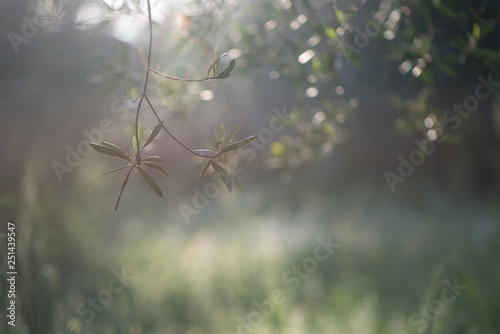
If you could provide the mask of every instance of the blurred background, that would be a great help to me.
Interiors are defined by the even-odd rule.
[[[122,162],[90,150],[88,142],[110,141],[128,152],[132,144],[137,98],[143,87],[149,33],[146,0],[0,0],[0,148],[2,155],[0,186],[1,333],[218,333],[399,333],[500,333],[499,265],[500,177],[500,4],[489,0],[261,0],[151,0],[154,36],[151,67],[170,76],[202,79],[215,58],[215,49],[229,54],[220,62],[221,70],[236,58],[236,66],[229,78],[198,83],[171,81],[152,74],[147,93],[166,126],[189,148],[213,148],[222,121],[227,132],[238,123],[244,123],[234,139],[258,135],[247,148],[231,155],[226,164],[235,185],[230,195],[212,170],[200,181],[203,164],[162,132],[146,153],[163,157],[169,176],[151,173],[166,197],[157,198],[138,173],[132,173],[116,215],[114,208],[126,170],[101,177]],[[16,222],[17,262],[16,326],[12,328],[4,314],[7,304],[7,220]],[[158,122],[144,103],[139,117],[146,137]]]

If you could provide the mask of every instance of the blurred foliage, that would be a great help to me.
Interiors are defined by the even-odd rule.
[[[325,197],[320,189],[302,186],[310,200],[272,188],[253,187],[246,192],[230,196],[231,200],[203,213],[205,225],[189,230],[172,216],[175,205],[169,205],[162,215],[134,214],[135,208],[125,206],[122,216],[110,216],[105,193],[82,196],[62,207],[54,200],[37,192],[37,172],[32,172],[24,182],[23,224],[18,223],[19,238],[18,326],[13,329],[2,324],[7,333],[238,333],[238,327],[249,323],[254,333],[417,333],[422,326],[422,308],[427,309],[435,299],[440,300],[447,281],[465,285],[466,289],[442,310],[430,311],[433,319],[425,323],[424,333],[495,333],[499,325],[496,315],[500,307],[497,299],[500,271],[496,261],[499,211],[495,201],[471,201],[459,211],[449,211],[449,207],[464,202],[458,197],[435,193],[427,198],[414,193],[395,201],[385,193],[347,191],[335,196]],[[318,237],[340,243],[339,247],[313,270],[302,270],[302,274],[286,274],[296,265],[305,268],[304,260],[314,255]],[[128,273],[128,281],[108,298],[99,299],[117,273]],[[285,299],[274,303],[271,311],[263,311],[264,302],[272,301],[275,289],[281,291]],[[89,316],[91,298],[97,299],[94,317]],[[141,204],[148,210],[147,196],[142,196]],[[418,314],[418,323],[410,320]]]
[[[10,99],[2,113],[2,149],[5,159],[0,206],[18,225],[17,328],[8,327],[5,316],[0,318],[1,333],[234,333],[279,288],[287,295],[255,329],[254,333],[497,333],[500,325],[498,246],[498,193],[471,192],[466,182],[494,184],[498,170],[499,111],[490,98],[456,131],[439,122],[445,111],[474,92],[479,74],[498,82],[498,2],[492,1],[260,1],[191,1],[184,13],[171,10],[169,20],[154,23],[159,33],[154,66],[172,76],[204,77],[213,60],[213,45],[238,61],[231,87],[180,84],[169,81],[155,82],[150,94],[167,115],[165,121],[183,120],[215,91],[227,98],[227,105],[208,108],[204,103],[195,118],[203,130],[219,109],[237,110],[228,95],[255,93],[241,87],[264,87],[269,96],[282,93],[275,86],[292,88],[280,97],[279,109],[290,110],[290,116],[278,120],[289,127],[266,147],[268,168],[296,170],[298,177],[288,184],[281,171],[250,175],[246,190],[227,197],[221,191],[196,217],[196,223],[187,226],[179,214],[178,203],[193,203],[196,191],[211,183],[197,184],[184,195],[177,179],[169,178],[161,183],[168,201],[159,201],[130,178],[135,193],[122,199],[120,214],[111,214],[110,198],[119,195],[113,179],[99,177],[110,165],[91,155],[59,185],[49,165],[67,145],[75,147],[69,136],[92,127],[103,114],[133,119],[132,102],[138,95],[143,81],[141,50],[147,41],[139,33],[140,46],[111,42],[113,21],[130,14],[139,28],[145,24],[143,0],[110,1],[57,1],[58,23],[26,45],[44,54],[24,50],[14,57],[10,45],[0,50],[6,61],[2,74],[16,99],[33,105],[25,110],[12,107]],[[445,131],[448,144],[432,157],[437,170],[425,166],[393,196],[384,185],[372,189],[363,182],[370,171],[378,179],[417,138],[430,137],[429,130]],[[329,236],[341,246],[292,291],[282,275],[315,253],[316,238]],[[32,13],[35,2],[26,0],[0,1],[0,25],[3,31],[18,31],[22,16]],[[445,281],[456,279],[468,288],[430,321],[422,323],[421,310],[440,298]],[[90,319],[89,298],[102,298],[116,272],[131,268],[134,278]],[[82,6],[95,3],[112,15],[85,29],[74,23]],[[118,95],[120,115],[107,102],[103,108],[86,102],[100,96],[112,99]],[[46,88],[58,92],[52,104],[32,92]],[[222,126],[208,155],[224,149]],[[0,234],[0,272],[6,273],[4,238]],[[0,290],[1,307],[7,302],[6,281],[2,275]],[[133,127],[113,134],[113,138],[132,137]],[[169,169],[187,170],[185,161],[179,166],[167,161]],[[442,179],[448,179],[453,186],[438,191]],[[150,118],[143,127],[153,129],[158,120]],[[330,163],[299,168],[319,159]],[[338,173],[343,158],[347,160],[343,173]],[[334,162],[325,159],[340,151]],[[98,92],[88,92],[88,86],[99,87]],[[31,70],[37,75],[22,81]],[[494,174],[484,173],[483,162]],[[67,54],[47,52],[71,49]],[[245,86],[234,78],[253,82]]]

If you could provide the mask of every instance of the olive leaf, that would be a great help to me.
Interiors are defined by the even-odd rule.
[[[214,77],[218,72],[218,67],[220,59],[227,56],[227,53],[225,53],[220,56],[218,56],[218,50],[216,50],[216,59],[210,66],[207,72],[207,79],[210,75],[210,72],[213,68],[214,72]]]
[[[225,135],[225,131],[224,126],[222,121],[221,124],[221,141],[224,141]]]
[[[144,166],[145,165],[151,168],[155,169],[160,172],[166,176],[168,176],[168,174],[162,167],[148,162],[144,162]]]
[[[219,68],[219,62],[217,62],[214,70],[214,76],[217,72],[218,74]],[[218,59],[219,59],[219,52],[217,46],[215,49],[215,58]]]
[[[225,69],[219,74],[214,78],[216,79],[223,79],[229,77],[230,74],[233,70],[235,66],[235,59],[232,59],[228,67]]]
[[[153,179],[145,170],[138,166],[135,167],[137,168],[144,179],[153,191],[155,191],[156,194],[161,197],[164,198],[162,191]]]
[[[224,168],[215,162],[214,161],[210,161],[210,163],[215,170],[219,175],[226,186],[227,189],[230,194],[232,190],[232,181],[227,172]]]
[[[132,145],[133,151],[133,155],[136,155],[138,152],[136,137],[135,134],[132,139]]]
[[[257,136],[255,135],[246,138],[240,141],[234,143],[230,145],[223,149],[220,153],[223,154],[232,151],[240,149],[246,146],[251,142],[257,138]]]
[[[211,164],[211,161],[207,162],[203,169],[203,170],[200,175],[200,179],[202,178],[207,170]]]
[[[163,121],[160,123],[154,128],[149,137],[146,141],[142,147],[143,148],[144,148],[150,144],[150,143],[154,141],[154,140],[157,136],[161,130]]]
[[[130,165],[126,165],[128,166],[123,166],[112,170],[107,172],[106,173],[101,176],[104,176],[120,170],[130,167]]]
[[[106,147],[116,152],[117,153],[129,158],[127,154],[121,149],[115,145],[108,142],[103,142],[105,141],[101,142],[101,145]]]
[[[131,159],[127,154],[118,152],[108,147],[94,143],[89,143],[89,147],[90,146],[95,150],[100,153],[125,160],[129,162],[130,162]]]
[[[217,156],[217,153],[211,150],[207,149],[197,149],[193,151],[200,155],[204,157],[207,157],[212,158]]]
[[[130,174],[133,168],[132,166],[128,172],[124,181],[122,184],[120,192],[118,197],[117,202],[115,206],[115,214],[119,205],[122,194],[128,182]]]
[[[160,162],[164,163],[165,162],[161,157],[157,156],[152,156],[150,157],[144,158],[143,157],[142,162]]]
[[[223,148],[227,146],[228,142],[229,144],[230,142],[236,133],[242,125],[242,123],[239,123],[232,129],[227,138],[223,141],[223,145],[222,146]]]

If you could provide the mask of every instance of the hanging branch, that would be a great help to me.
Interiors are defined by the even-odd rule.
[[[154,180],[142,166],[148,167],[168,176],[167,172],[160,165],[154,164],[166,162],[159,156],[152,156],[144,158],[141,155],[143,149],[154,141],[161,130],[165,131],[169,136],[184,149],[196,156],[201,157],[207,160],[200,177],[204,175],[210,166],[221,178],[230,193],[232,190],[232,181],[227,170],[218,163],[216,159],[220,158],[224,161],[224,154],[239,150],[255,140],[257,136],[251,136],[236,142],[231,141],[237,131],[241,127],[241,123],[234,127],[226,138],[223,124],[221,122],[221,136],[215,131],[217,142],[215,143],[216,151],[208,149],[198,149],[194,150],[185,145],[169,131],[160,118],[147,94],[150,71],[166,79],[184,82],[202,82],[211,80],[228,78],[235,66],[235,59],[231,60],[227,68],[219,73],[219,61],[228,54],[219,55],[217,48],[215,52],[215,61],[209,66],[206,77],[202,79],[190,79],[173,77],[162,73],[151,68],[151,61],[153,42],[153,25],[150,0],[147,0],[147,7],[149,27],[149,40],[147,56],[146,73],[142,93],[138,96],[139,100],[135,117],[135,134],[132,140],[132,156],[130,156],[117,146],[107,142],[88,144],[98,152],[126,161],[128,164],[105,173],[105,175],[128,168],[126,176],[122,184],[115,207],[116,212],[123,193],[133,169],[137,169],[150,188],[159,196],[163,198],[163,194],[160,188]],[[152,131],[146,141],[142,146],[142,131],[139,119],[142,104],[145,99],[159,123]]]

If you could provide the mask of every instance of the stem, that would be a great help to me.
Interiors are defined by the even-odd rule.
[[[162,126],[162,127],[172,139],[185,149],[195,155],[200,157],[207,158],[207,157],[196,152],[191,149],[184,144],[173,135],[165,126],[159,117],[147,95],[145,95],[145,98],[147,102],[152,110],[158,121]],[[211,157],[214,158],[216,157]]]
[[[145,79],[143,89],[139,102],[136,113],[135,124],[136,142],[138,150],[138,152],[140,147],[139,143],[140,137],[139,139],[138,122],[139,118],[140,110],[143,100],[146,96],[146,92],[148,84],[149,76],[151,60],[153,40],[153,31],[152,20],[151,7],[150,0],[147,0],[148,11],[149,31],[149,42],[147,60],[147,65]]]
[[[188,79],[172,77],[163,74],[151,68],[151,60],[153,40],[153,30],[151,9],[151,5],[150,0],[147,0],[148,11],[149,31],[149,43],[147,59],[147,63],[146,74],[142,93],[141,93],[139,102],[136,113],[135,124],[136,142],[138,150],[137,154],[140,160],[139,152],[140,150],[139,139],[138,122],[140,110],[144,98],[149,105],[157,119],[162,126],[162,127],[172,139],[185,149],[195,155],[200,157],[207,158],[207,157],[194,151],[188,147],[175,137],[165,126],[159,117],[151,102],[148,97],[146,92],[148,84],[149,77],[149,73],[152,72],[169,79],[174,80],[186,82],[201,82],[206,81],[211,79],[215,79],[215,77],[208,77],[204,79]],[[217,61],[222,57],[221,55]],[[226,54],[222,55],[225,56]]]
[[[150,69],[150,71],[159,75],[165,78],[172,80],[186,82],[202,82],[207,81],[212,79],[216,79],[213,77],[209,77],[202,79],[189,79],[174,77],[166,75],[153,69]]]
[[[227,56],[227,53],[225,53],[220,56],[210,65],[209,70],[207,74],[207,77],[203,79],[189,79],[174,77],[166,75],[153,69],[151,69],[151,71],[165,78],[172,80],[180,81],[185,82],[202,82],[214,79],[217,79],[215,75],[211,77],[208,76],[210,72],[210,71],[222,58]]]

